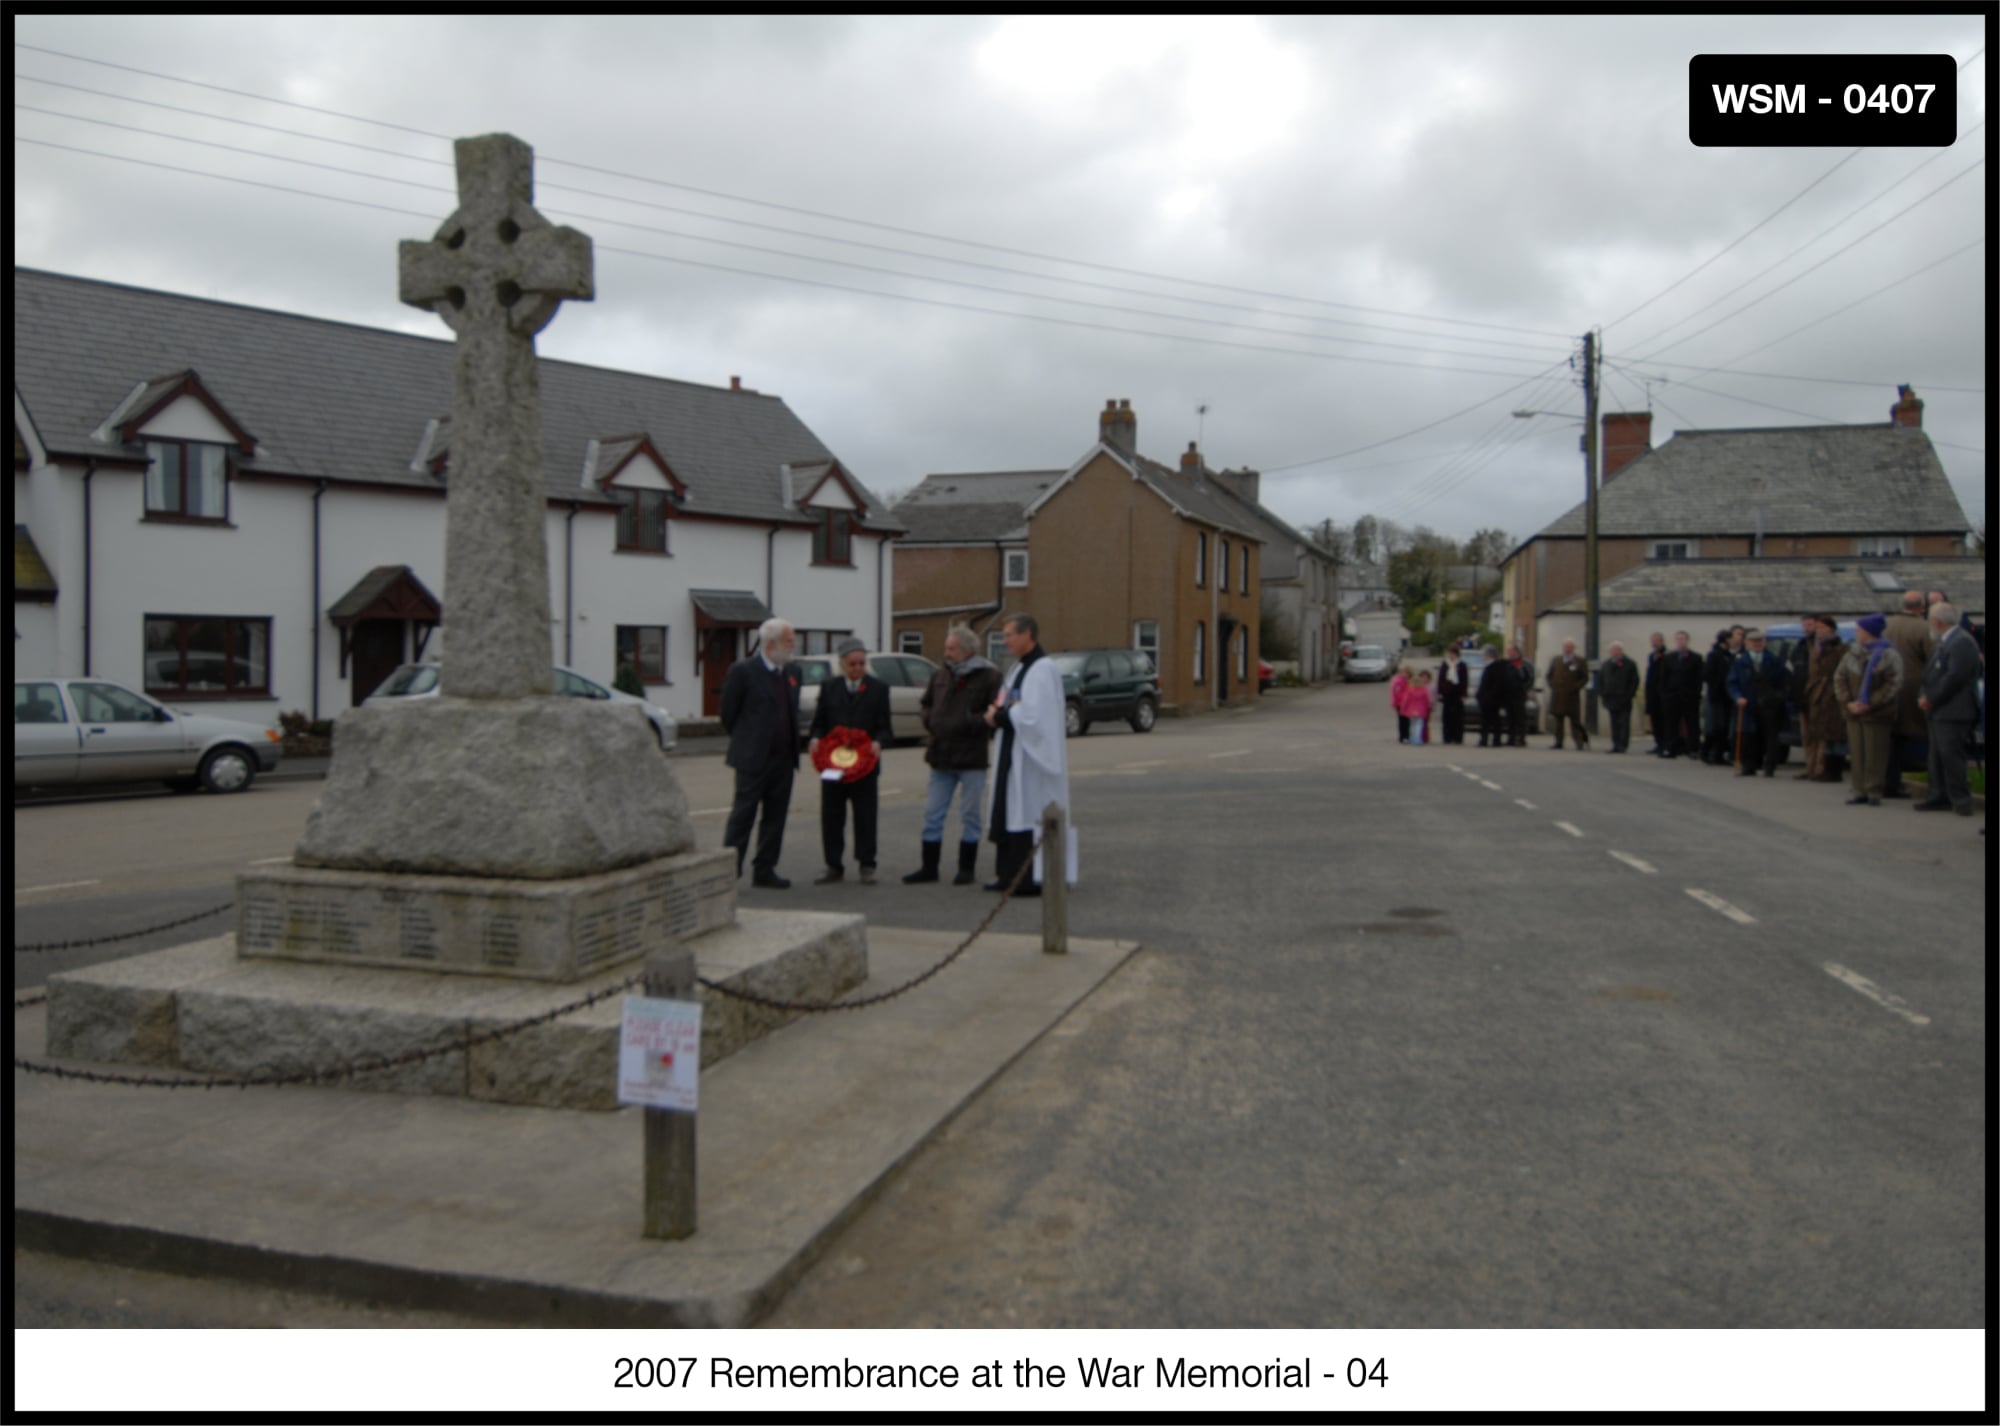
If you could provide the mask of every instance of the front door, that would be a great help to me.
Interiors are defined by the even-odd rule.
[[[738,632],[736,628],[711,628],[703,632],[703,716],[712,718],[719,716],[723,686],[730,668],[736,660]]]
[[[371,620],[360,620],[353,628],[351,651],[352,705],[359,706],[404,660],[406,624],[400,620]]]

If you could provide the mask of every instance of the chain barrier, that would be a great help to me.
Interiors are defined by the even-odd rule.
[[[521,1021],[458,1037],[447,1043],[394,1056],[373,1056],[334,1067],[230,1077],[178,1077],[71,1069],[14,1057],[14,1069],[61,1079],[136,1087],[213,1089],[313,1085],[352,1080],[356,1076],[417,1065],[447,1054],[463,1052],[544,1024],[641,986],[645,977],[643,970],[613,985]],[[698,982],[710,991],[766,1009],[804,1013],[820,1013],[863,1008],[889,1001],[923,984],[953,963],[985,933],[1018,889],[1033,864],[1032,852],[977,927],[937,963],[901,985],[867,997],[833,1002],[807,1002],[782,1000],[736,989],[697,976]],[[16,1011],[46,1002],[46,990],[15,999]],[[1039,852],[1039,836],[1033,850]]]
[[[777,999],[737,989],[699,977],[701,985],[724,996],[763,1008],[804,1013],[824,1013],[870,1007],[895,998],[921,985],[953,963],[987,930],[1015,893],[1033,864],[1034,856],[1040,849],[1041,842],[1038,834],[1031,852],[1001,894],[1000,898],[975,929],[941,960],[918,975],[898,986],[869,996],[833,1002],[806,1002]]]
[[[14,945],[13,950],[18,953],[37,952],[54,952],[85,948],[139,938],[187,925],[219,914],[234,907],[236,901],[232,899],[205,911],[146,929],[81,940]]]

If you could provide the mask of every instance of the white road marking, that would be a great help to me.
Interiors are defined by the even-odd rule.
[[[1642,873],[1650,875],[1657,874],[1657,868],[1640,858],[1628,853],[1614,849],[1609,851],[1609,855]]]
[[[1686,888],[1687,894],[1736,922],[1747,925],[1755,924],[1757,919],[1712,893],[1701,889]]]
[[[1581,839],[1586,835],[1580,828],[1567,821],[1557,821],[1553,824],[1573,837]]]
[[[1516,804],[1527,810],[1537,810],[1536,805],[1524,799],[1515,799]]]
[[[23,888],[17,888],[14,894],[19,896],[60,889],[65,889],[100,884],[100,878],[84,880],[47,884]]]
[[[1501,785],[1484,779],[1480,779],[1480,785],[1496,792],[1504,790]]]
[[[270,865],[291,862],[294,858],[290,855],[252,860],[246,865],[255,866]]]
[[[1465,771],[1459,765],[1453,764],[1447,764],[1448,769],[1456,773],[1462,773]]]
[[[1836,963],[1826,963],[1822,968],[1830,975],[1894,1013],[1917,1025],[1930,1024],[1929,1018],[1912,1010],[1898,997],[1882,990],[1871,981]]]
[[[1248,755],[1253,750],[1247,749],[1239,749],[1208,754],[1209,759],[1229,758]]]
[[[1133,769],[1148,768],[1167,765],[1170,760],[1147,760],[1143,761],[1122,762],[1116,766],[1121,769]]]

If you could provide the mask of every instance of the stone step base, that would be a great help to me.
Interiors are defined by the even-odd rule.
[[[462,974],[238,959],[232,934],[50,977],[47,1050],[58,1058],[230,1077],[321,1068],[440,1045],[542,1013],[625,979],[633,965],[560,986]],[[552,1022],[409,1066],[357,1075],[340,1083],[358,1089],[465,1097],[508,1104],[613,1110],[621,997],[615,996]],[[866,918],[838,913],[742,911],[735,924],[691,939],[699,975],[723,985],[779,999],[829,1001],[867,977]],[[798,1015],[753,1006],[704,988],[702,1061],[707,1068]]]

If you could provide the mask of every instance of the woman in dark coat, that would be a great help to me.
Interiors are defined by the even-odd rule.
[[[1834,688],[1834,675],[1847,649],[1831,616],[1817,616],[1809,623],[1807,639],[1811,646],[1807,676],[1803,695],[1797,699],[1801,712],[1801,738],[1807,763],[1805,776],[1813,781],[1830,782],[1841,780],[1829,765],[1829,745],[1842,743],[1846,735],[1845,716]]]

